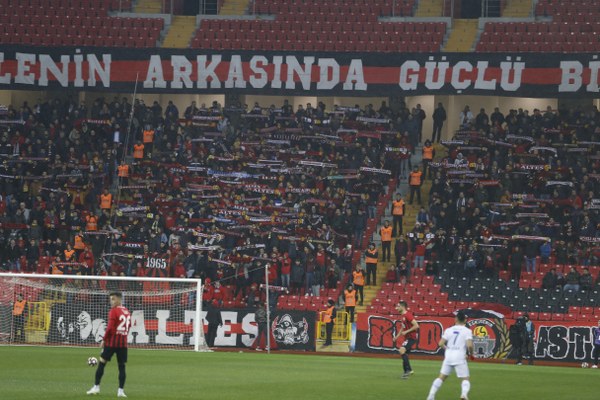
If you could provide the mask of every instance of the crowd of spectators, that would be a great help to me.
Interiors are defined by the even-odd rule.
[[[239,299],[251,297],[264,281],[264,267],[268,264],[270,282],[300,293],[318,294],[320,289],[335,287],[352,268],[353,256],[366,246],[365,232],[368,220],[376,218],[378,201],[387,190],[390,180],[407,173],[411,149],[422,130],[422,109],[392,111],[384,102],[377,111],[372,107],[336,107],[328,111],[323,103],[299,105],[295,111],[286,100],[281,106],[200,104],[193,102],[182,112],[170,101],[164,108],[157,102],[147,106],[141,99],[131,104],[126,98],[96,99],[89,109],[73,100],[41,99],[34,105],[23,103],[21,107],[1,107],[0,125],[0,264],[3,270],[57,274],[86,274],[136,276],[200,277],[210,281],[205,298],[221,303],[225,288]]]
[[[491,276],[507,270],[512,278],[519,280],[523,271],[535,273],[542,263],[545,267],[560,266],[555,279],[548,277],[548,288],[564,285],[565,290],[579,291],[600,284],[600,276],[593,276],[586,267],[600,265],[600,200],[598,196],[600,173],[600,112],[595,108],[589,111],[579,109],[557,110],[548,107],[545,111],[514,109],[505,114],[497,108],[489,116],[484,108],[475,116],[467,105],[459,115],[460,126],[451,140],[441,142],[447,148],[447,156],[428,164],[433,171],[428,203],[418,214],[414,229],[408,233],[409,240],[398,238],[395,246],[397,259],[396,278],[391,271],[388,278],[399,280],[410,273],[418,255],[424,254],[429,272],[433,273],[442,264],[471,277],[479,270]],[[563,264],[576,266],[563,276],[561,272]]]
[[[384,103],[379,107],[337,107],[328,111],[323,103],[294,108],[285,100],[281,106],[200,104],[193,102],[181,113],[171,101],[164,108],[156,101],[150,106],[139,100],[97,98],[90,108],[70,100],[39,100],[36,105],[0,108],[0,264],[4,270],[58,274],[200,277],[212,282],[204,296],[219,304],[227,295],[246,300],[259,291],[266,265],[270,282],[300,294],[319,294],[321,289],[338,287],[369,240],[365,236],[368,221],[379,217],[377,205],[392,179],[407,179],[412,168],[411,157],[423,139],[423,122],[427,115],[420,105],[410,110],[403,104],[395,111]],[[479,269],[493,275],[507,269],[518,280],[523,269],[533,273],[541,264],[599,265],[600,199],[596,197],[600,175],[600,112],[576,110],[510,110],[506,116],[497,108],[489,117],[483,109],[474,116],[467,106],[460,114],[460,128],[451,140],[441,142],[447,149],[447,157],[427,162],[430,173],[429,203],[419,210],[413,231],[395,237],[396,266],[387,273],[388,280],[410,280],[411,268],[424,268],[433,275],[442,264],[470,276]],[[576,269],[564,277],[548,278],[548,285],[565,285],[566,290],[581,290],[600,280]],[[433,114],[437,143],[446,115],[441,103]]]

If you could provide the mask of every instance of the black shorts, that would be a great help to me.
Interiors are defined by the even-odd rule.
[[[109,361],[110,361],[113,355],[116,354],[118,364],[123,364],[127,362],[127,354],[128,356],[127,348],[104,347],[104,348],[101,354],[101,358],[108,362]]]
[[[404,341],[400,347],[404,347],[406,350],[406,354],[409,354],[412,350],[414,346],[415,348],[416,343],[416,339],[411,339],[409,338]]]

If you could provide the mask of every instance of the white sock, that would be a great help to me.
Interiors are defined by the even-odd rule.
[[[463,380],[461,385],[462,391],[461,396],[467,396],[470,390],[470,381],[466,380]]]
[[[443,382],[440,378],[436,378],[433,382],[430,390],[429,395],[430,398],[434,398],[435,395],[440,388],[442,386]]]

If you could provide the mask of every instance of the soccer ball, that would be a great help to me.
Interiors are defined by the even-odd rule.
[[[588,368],[589,364],[587,362],[583,362],[581,365],[582,368]]]
[[[92,366],[96,366],[98,363],[98,359],[94,357],[89,357],[88,360],[88,365],[94,367]]]

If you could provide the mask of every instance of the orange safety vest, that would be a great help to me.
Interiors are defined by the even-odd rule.
[[[136,159],[143,159],[144,155],[144,145],[142,144],[138,145],[134,145],[133,157]]]
[[[86,217],[86,230],[91,231],[97,231],[98,229],[97,223],[98,219],[96,216],[92,215]]]
[[[118,166],[118,176],[121,177],[128,177],[129,175],[129,167],[127,164],[123,164]]]
[[[396,216],[402,216],[404,211],[404,207],[405,203],[404,200],[400,199],[401,200],[395,201],[394,200],[393,205],[392,214]]]
[[[420,171],[416,171],[418,172],[411,172],[410,175],[409,185],[412,186],[420,186],[421,184],[421,180],[422,172]]]
[[[334,307],[335,306],[330,306],[332,307],[328,307],[323,317],[323,322],[325,323],[329,323],[335,320],[332,318]]]
[[[356,305],[356,292],[355,290],[351,291],[346,290],[344,291],[345,297],[345,306],[348,307],[352,307]]]
[[[429,160],[429,161],[433,160],[433,146],[428,146],[430,147],[423,147],[422,152],[422,156],[423,160]]]
[[[74,249],[77,250],[81,250],[85,249],[85,245],[81,236],[80,235],[76,235],[74,239]]]
[[[353,284],[356,286],[364,286],[364,275],[362,271],[353,271]]]
[[[390,226],[389,225],[386,229],[385,225],[383,228],[382,226],[380,230],[381,240],[383,242],[390,242],[392,239],[392,232],[393,228]]]
[[[64,253],[67,260],[72,259],[70,258],[74,255],[75,251],[73,250],[64,250]]]
[[[100,197],[101,199],[100,208],[103,209],[110,209],[112,205],[112,194],[108,193],[110,194],[104,195],[103,193]]]
[[[366,252],[367,254],[365,260],[366,263],[371,264],[376,264],[378,260],[375,256],[376,252],[376,250],[371,251],[367,250]]]
[[[13,310],[13,316],[19,316],[23,315],[25,308],[26,304],[26,300],[20,300],[22,301],[17,301],[14,303]]]
[[[154,132],[153,130],[144,130],[143,135],[143,143],[151,143],[153,142]]]

